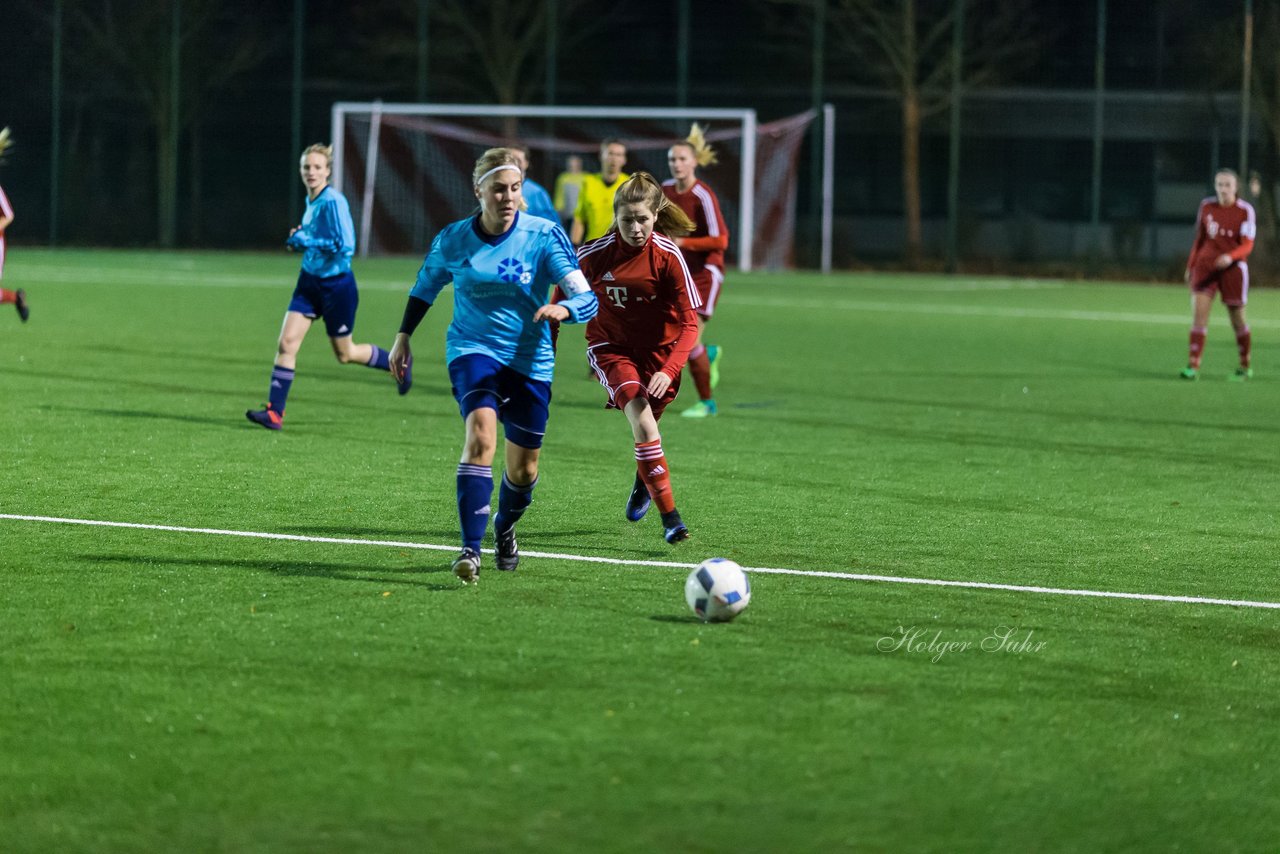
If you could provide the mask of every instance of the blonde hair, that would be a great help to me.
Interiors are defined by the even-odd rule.
[[[638,171],[620,186],[616,193],[614,200],[615,220],[617,210],[622,205],[640,203],[646,204],[655,215],[655,230],[670,236],[683,236],[695,231],[695,225],[680,207],[674,204],[663,192],[661,184],[648,172]]]
[[[507,165],[514,166],[523,179],[523,172],[516,154],[510,147],[494,147],[486,150],[475,163],[472,176],[473,180],[473,185],[478,191],[481,181],[485,175],[495,168]],[[522,197],[519,207],[521,211],[527,210],[527,204]]]
[[[0,130],[0,162],[2,162],[6,151],[14,145],[12,140],[9,127],[5,127]]]
[[[300,160],[304,160],[309,154],[316,153],[323,155],[326,159],[327,166],[332,169],[333,151],[332,146],[326,145],[322,143],[314,143],[305,148],[300,156]]]
[[[692,126],[688,135],[684,140],[676,142],[672,147],[683,146],[690,148],[698,166],[709,166],[718,163],[718,157],[713,147],[708,144],[705,137],[705,131],[696,121]]]

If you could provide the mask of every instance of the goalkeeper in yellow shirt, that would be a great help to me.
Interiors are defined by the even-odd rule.
[[[614,216],[613,203],[616,191],[630,176],[621,171],[627,160],[626,145],[615,139],[607,139],[601,143],[600,152],[601,170],[599,174],[589,174],[583,179],[570,232],[571,241],[576,246],[605,235],[612,225]]]

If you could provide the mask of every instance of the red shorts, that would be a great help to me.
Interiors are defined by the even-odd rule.
[[[1225,305],[1235,307],[1244,307],[1247,303],[1249,280],[1248,264],[1242,260],[1222,270],[1218,270],[1213,266],[1217,256],[1196,262],[1191,272],[1192,289],[1196,292],[1207,292],[1211,295],[1217,291]]]
[[[703,319],[711,317],[718,299],[724,278],[723,272],[719,267],[707,266],[692,275],[692,280],[700,296],[702,304],[696,311]]]
[[[657,352],[637,351],[608,344],[587,347],[587,357],[590,365],[609,397],[605,408],[623,409],[631,399],[647,399],[656,419],[660,418],[665,408],[676,398],[680,383],[679,374],[672,382],[666,393],[658,399],[648,396],[647,387],[649,379],[663,367],[670,352],[670,347]]]

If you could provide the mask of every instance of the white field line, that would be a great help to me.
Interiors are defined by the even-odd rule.
[[[1280,602],[1254,601],[1204,597],[1062,588],[892,576],[828,571],[757,567],[743,567],[746,572],[848,580],[1029,593],[1033,594],[1133,600],[1280,610]],[[0,513],[0,518],[5,520],[161,531],[328,544],[374,546],[452,552],[457,550],[457,546],[400,541],[326,537],[96,520]],[[693,569],[697,564],[663,561],[648,561],[521,550],[521,557],[554,559],[623,566]]]
[[[173,270],[116,269],[95,272],[87,279],[83,268],[65,267],[40,267],[22,271],[23,278],[34,282],[176,287],[215,288],[238,288],[291,290],[296,278],[296,271],[287,272],[279,276],[271,276],[229,273],[215,274]],[[402,291],[407,295],[414,282],[412,272],[401,281],[373,276],[356,276],[361,289]]]
[[[1189,312],[1169,314],[996,306],[972,306],[851,299],[844,295],[830,299],[794,298],[754,295],[734,292],[733,303],[748,306],[815,311],[837,310],[975,317],[1022,318],[1171,325],[1186,326],[1189,322]],[[279,276],[244,275],[235,273],[213,274],[179,270],[113,269],[93,273],[92,283],[171,287],[274,289],[284,291],[292,287],[292,274]],[[1056,281],[995,279],[991,280],[962,280],[932,284],[889,284],[872,288],[859,285],[850,286],[853,291],[865,290],[925,293],[944,293],[1013,290],[1041,290],[1062,289],[1066,285]],[[28,280],[51,283],[72,282],[87,284],[84,269],[75,267],[43,266],[22,272]],[[414,283],[411,274],[400,280],[357,275],[362,290],[408,293]],[[1251,328],[1280,329],[1280,320],[1250,319]],[[1214,313],[1213,323],[1226,322],[1220,313]]]
[[[1147,324],[1189,325],[1190,311],[1183,314],[1162,314],[1131,312],[1028,308],[1005,306],[982,306],[927,304],[908,302],[865,301],[853,299],[793,299],[757,296],[737,293],[732,295],[734,304],[773,308],[800,309],[819,312],[836,310],[1005,318],[1027,318],[1061,320],[1120,322]],[[1273,329],[1280,328],[1280,321],[1265,319],[1250,319],[1250,327]]]

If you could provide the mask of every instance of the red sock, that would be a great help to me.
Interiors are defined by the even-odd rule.
[[[635,444],[635,452],[638,474],[645,484],[654,502],[661,513],[669,513],[675,510],[675,503],[671,486],[669,468],[659,440]]]
[[[1238,331],[1236,335],[1241,367],[1246,368],[1250,368],[1251,350],[1251,331],[1247,325],[1243,330]]]
[[[1207,330],[1203,327],[1193,327],[1190,332],[1189,350],[1188,367],[1199,369],[1206,339]]]
[[[0,288],[0,304],[7,304],[16,303],[16,291],[8,290]]]
[[[713,396],[710,380],[710,360],[704,345],[700,344],[695,346],[688,359],[688,367],[690,374],[694,380],[695,386],[700,400],[712,400]]]

